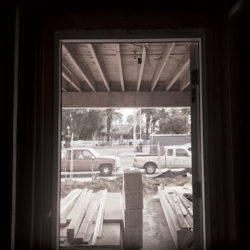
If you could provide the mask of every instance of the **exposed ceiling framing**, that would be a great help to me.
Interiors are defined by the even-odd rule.
[[[190,51],[189,53],[190,42],[160,43],[127,43],[66,43],[62,45],[62,80],[63,106],[70,105],[79,107],[78,103],[72,102],[72,96],[77,92],[77,99],[79,103],[79,95],[86,99],[86,93],[96,92],[96,96],[108,98],[109,94],[116,98],[122,95],[122,100],[126,97],[131,99],[131,92],[142,93],[141,98],[153,93],[165,92],[164,97],[167,98],[178,96],[176,106],[184,105],[185,106],[189,105],[188,97],[190,94]],[[170,95],[171,91],[176,94]],[[179,100],[182,95],[183,101]],[[100,93],[107,93],[101,96]],[[86,105],[81,101],[81,105]],[[171,101],[166,103],[174,103]]]

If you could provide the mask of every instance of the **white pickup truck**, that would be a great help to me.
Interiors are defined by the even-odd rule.
[[[157,168],[166,168],[170,169],[177,168],[186,168],[191,169],[191,152],[187,146],[183,145],[175,146],[164,146],[163,149],[163,154],[159,156],[160,155],[154,154],[156,155],[145,155],[141,154],[135,155],[133,165],[133,167],[138,168],[145,169],[146,174],[154,174]]]

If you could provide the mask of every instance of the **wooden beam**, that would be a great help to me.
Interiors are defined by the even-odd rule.
[[[105,74],[102,66],[100,62],[100,60],[97,55],[96,51],[92,44],[88,44],[88,47],[92,55],[99,72],[103,80],[105,86],[108,92],[109,90],[110,92],[110,87]]]
[[[123,71],[122,66],[121,55],[120,48],[120,44],[116,44],[117,59],[118,61],[119,71],[121,84],[121,88],[123,92],[125,91],[124,82]]]
[[[97,107],[186,107],[190,106],[190,95],[189,91],[179,92],[181,91],[172,91],[168,92],[94,92],[96,93],[88,92],[80,92],[82,93],[74,92],[62,92],[62,106],[72,108]]]
[[[170,43],[172,44],[166,44],[164,48],[163,55],[162,59],[159,62],[157,68],[154,73],[151,83],[151,91],[154,91],[154,89],[159,79],[166,64],[175,45],[175,43]]]
[[[139,78],[138,76],[137,87],[137,93],[140,89],[141,81],[143,72],[146,59],[146,47],[144,46],[143,45],[142,58],[141,57],[142,61],[140,65]]]
[[[95,92],[96,91],[95,86],[94,88],[95,83],[91,76],[85,71],[80,67],[73,57],[69,51],[64,44],[63,46],[62,44],[62,49],[65,54],[66,54],[69,61],[77,70],[81,75],[81,76],[87,83],[92,90],[93,91]]]
[[[63,92],[64,92],[68,91],[66,89],[62,87],[63,88],[61,88]]]
[[[166,90],[164,91],[168,91],[174,84],[181,75],[190,64],[190,59],[188,59],[178,70],[175,75],[170,82],[166,87]]]
[[[74,87],[77,91],[81,92],[81,89],[67,76],[63,71],[62,73],[62,77]]]
[[[182,91],[187,88],[190,84],[190,80],[186,81],[185,81],[181,84],[180,89],[180,91]]]

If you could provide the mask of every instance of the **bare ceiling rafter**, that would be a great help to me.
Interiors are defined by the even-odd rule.
[[[168,60],[173,49],[175,45],[175,43],[170,43],[172,44],[166,44],[163,51],[163,56],[161,60],[158,64],[153,76],[151,83],[151,91],[154,91],[156,85],[161,75]]]
[[[93,45],[92,44],[88,44],[88,47],[92,55],[98,70],[101,76],[105,86],[108,92],[110,92],[110,86],[107,79],[106,73],[105,73],[103,68],[104,68],[99,58],[98,57],[97,53]]]
[[[181,75],[188,67],[190,64],[190,59],[187,59],[185,63],[178,68],[174,76],[170,82],[168,83],[170,84],[167,84],[165,91],[169,91],[169,90],[175,83]]]
[[[116,44],[115,47],[116,45],[117,58],[119,70],[120,81],[121,83],[121,88],[124,93],[125,90],[124,80],[123,71],[122,64],[121,55],[121,51],[120,44]]]
[[[146,47],[144,46],[148,46],[147,45],[143,46],[142,53],[142,54],[140,67],[139,74],[137,82],[137,93],[140,90],[141,82],[144,68],[146,59]]]
[[[186,80],[188,81],[182,83],[180,87],[180,91],[184,91],[190,84],[190,80]]]
[[[66,47],[65,45],[62,45],[63,54],[64,53],[66,54],[69,61],[69,63],[71,63],[76,69],[80,74],[82,78],[86,81],[88,85],[92,90],[92,91],[96,92],[95,86],[95,82],[94,81],[90,75],[90,74],[86,72],[87,71],[83,69],[83,68],[79,66],[75,59],[74,59],[72,55]]]
[[[63,72],[62,71],[62,76],[66,81],[70,83],[73,88],[80,92],[81,92],[81,90],[68,76]]]

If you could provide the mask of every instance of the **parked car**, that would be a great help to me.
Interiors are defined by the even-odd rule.
[[[160,155],[154,154],[153,156],[152,154],[148,155],[142,154],[144,155],[135,155],[133,165],[134,167],[144,169],[147,174],[154,174],[157,168],[161,167],[162,168],[166,168],[170,169],[177,168],[186,168],[191,169],[191,153],[186,145],[179,145],[177,146],[165,146],[161,148],[164,149],[160,151],[164,152]]]
[[[100,171],[101,175],[106,176],[112,175],[112,172],[115,171],[119,170],[120,166],[120,161],[119,157],[111,155],[102,155],[92,148],[67,148],[62,154],[61,167],[61,171],[64,172],[68,172],[72,171],[73,172],[96,171]]]

